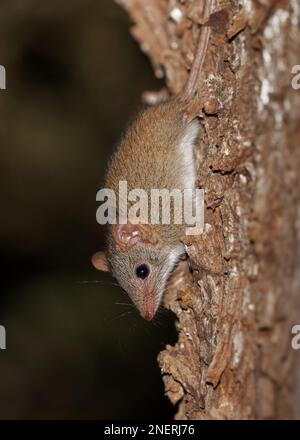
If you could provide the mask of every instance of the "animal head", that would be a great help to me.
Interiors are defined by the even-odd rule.
[[[108,244],[107,252],[97,252],[92,258],[92,263],[98,270],[107,271],[111,271],[121,287],[129,296],[137,308],[143,318],[147,320],[153,319],[158,308],[168,279],[176,263],[184,252],[183,244],[169,245],[161,239],[155,232],[154,227],[150,225],[134,224],[128,223],[123,225],[112,225],[112,231],[111,238]]]

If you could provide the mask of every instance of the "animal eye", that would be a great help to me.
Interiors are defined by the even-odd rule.
[[[144,264],[139,266],[136,269],[136,274],[138,278],[144,279],[148,276],[150,271],[147,265]]]

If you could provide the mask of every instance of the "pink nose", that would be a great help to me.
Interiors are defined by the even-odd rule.
[[[142,307],[141,313],[144,319],[150,321],[154,318],[156,311],[155,299],[154,292],[150,292],[152,291],[148,292],[147,293],[144,298],[143,309]]]

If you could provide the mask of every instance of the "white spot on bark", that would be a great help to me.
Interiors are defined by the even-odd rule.
[[[183,16],[182,12],[179,8],[175,8],[170,11],[170,16],[173,21],[177,23],[181,23],[179,22],[181,21]]]
[[[249,17],[252,12],[253,11],[252,0],[241,0],[241,4],[244,8],[246,12],[246,16],[247,14]]]
[[[283,9],[278,9],[270,19],[264,31],[264,37],[265,45],[263,49],[263,66],[261,70],[261,90],[258,105],[258,109],[261,113],[270,103],[270,96],[276,89],[278,75],[278,71],[285,72],[286,66],[279,62],[274,67],[275,59],[280,59],[279,55],[285,52],[284,41],[282,37],[283,29],[289,17],[289,12]],[[276,124],[276,128],[281,128],[282,120],[277,119]],[[274,76],[276,71],[276,77]]]
[[[291,0],[292,12],[293,10],[292,14],[291,19],[293,27],[295,28],[298,33],[299,31],[298,27],[299,27],[300,8],[299,0]]]
[[[241,174],[240,173],[240,178],[239,176],[241,183],[246,184],[247,183],[247,179],[245,175]]]
[[[241,359],[243,351],[244,345],[244,337],[241,331],[237,331],[234,335],[233,340],[233,349],[232,366],[235,367],[238,365]]]
[[[246,139],[243,143],[243,146],[247,148],[248,148],[252,145],[251,141],[247,140]]]
[[[272,91],[272,88],[270,83],[268,79],[266,78],[265,77],[262,81],[261,91],[260,98],[261,101],[264,107],[265,106],[269,103],[269,95]]]
[[[229,276],[231,277],[229,278],[234,278],[238,276],[238,270],[237,266],[233,266],[231,270]]]
[[[282,9],[278,9],[274,15],[271,18],[268,26],[266,26],[264,33],[265,38],[270,39],[268,40],[273,40],[274,44],[279,44],[280,46],[282,39],[280,38],[275,38],[281,36],[281,29],[287,20],[289,16],[289,12],[286,10]]]
[[[211,224],[207,223],[205,223],[204,230],[204,232],[208,232],[212,230],[213,228]]]
[[[230,151],[227,146],[224,148],[224,153],[227,157],[228,155],[229,157]]]

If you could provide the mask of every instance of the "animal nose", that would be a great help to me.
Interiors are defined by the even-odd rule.
[[[150,321],[154,318],[156,311],[155,299],[155,295],[154,292],[151,291],[145,296],[142,311],[141,315],[142,313],[143,318],[149,321]]]

